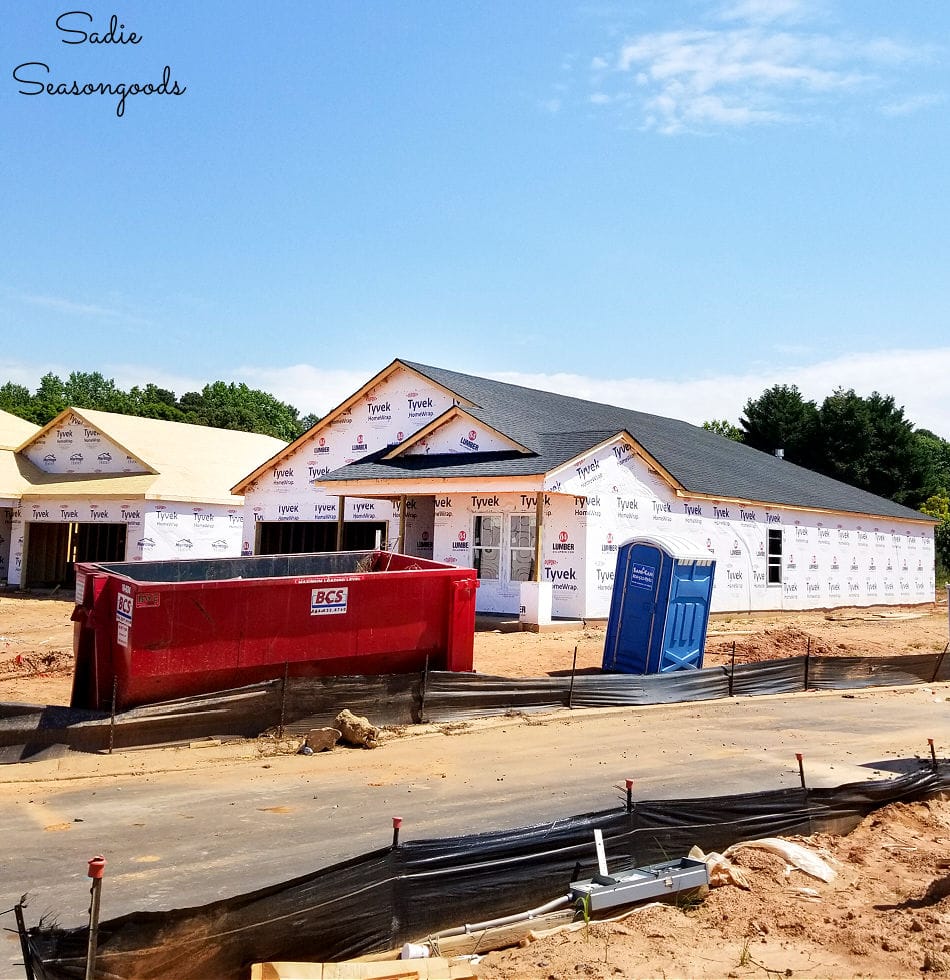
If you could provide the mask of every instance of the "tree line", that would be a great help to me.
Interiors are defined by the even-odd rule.
[[[940,521],[936,529],[936,551],[943,575],[950,569],[950,442],[926,429],[917,429],[891,397],[875,392],[864,398],[851,389],[837,388],[820,403],[805,399],[796,386],[778,384],[746,402],[738,427],[727,420],[707,421],[702,427],[769,453],[781,450],[786,459],[812,470],[918,510]]]
[[[65,381],[51,372],[43,376],[35,392],[22,385],[8,381],[0,387],[0,409],[43,426],[68,407],[82,408],[265,434],[290,442],[309,429],[319,418],[314,415],[301,416],[296,408],[265,392],[240,384],[217,381],[207,385],[199,392],[187,392],[179,397],[172,391],[150,383],[124,391],[100,373],[72,372]]]

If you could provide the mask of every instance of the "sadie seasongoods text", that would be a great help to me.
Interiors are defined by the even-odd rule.
[[[13,70],[13,79],[23,86],[17,91],[24,95],[106,95],[117,96],[116,116],[124,116],[127,97],[139,95],[183,95],[188,88],[171,78],[171,67],[165,64],[160,81],[106,82],[50,81],[51,69],[47,63],[35,61],[22,63]],[[56,17],[55,27],[66,36],[60,39],[66,45],[139,45],[144,37],[129,28],[114,14],[109,18],[107,30],[95,29],[94,16],[87,11],[78,10],[65,12]]]

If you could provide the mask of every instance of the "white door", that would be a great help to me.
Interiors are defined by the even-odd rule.
[[[472,547],[474,567],[478,573],[480,584],[477,595],[477,607],[479,611],[518,614],[520,607],[520,583],[532,579],[534,570],[536,518],[534,514],[516,514],[492,513],[476,515],[473,520]]]

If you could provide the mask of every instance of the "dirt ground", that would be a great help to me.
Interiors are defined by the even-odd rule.
[[[950,977],[950,801],[892,805],[870,817],[846,838],[821,835],[801,841],[828,858],[837,876],[827,883],[787,868],[783,859],[759,849],[741,849],[735,859],[750,885],[747,891],[734,886],[713,889],[703,903],[648,907],[618,921],[584,925],[480,958],[477,974],[487,980],[552,980],[569,977]],[[734,650],[737,663],[811,653],[825,655],[879,655],[943,651],[949,639],[946,600],[925,607],[841,609],[829,612],[713,616],[710,623],[705,666],[729,662]],[[0,700],[48,704],[68,704],[72,647],[71,598],[0,594]],[[576,646],[578,671],[599,668],[604,636],[602,624],[538,633],[506,632],[506,623],[481,622],[476,638],[475,667],[483,673],[523,677],[570,672]]]
[[[868,817],[852,834],[842,837],[822,835],[795,839],[825,858],[837,874],[829,884],[787,866],[782,857],[754,847],[740,849],[734,860],[747,880],[749,890],[730,885],[713,889],[702,903],[652,906],[614,922],[593,923],[526,943],[520,947],[487,954],[476,967],[482,980],[641,977],[749,978],[808,977],[832,978],[950,976],[950,802],[893,804]]]

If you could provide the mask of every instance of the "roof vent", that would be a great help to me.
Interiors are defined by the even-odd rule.
[[[783,448],[778,448],[774,450],[774,456],[779,459],[784,459],[785,453]]]

